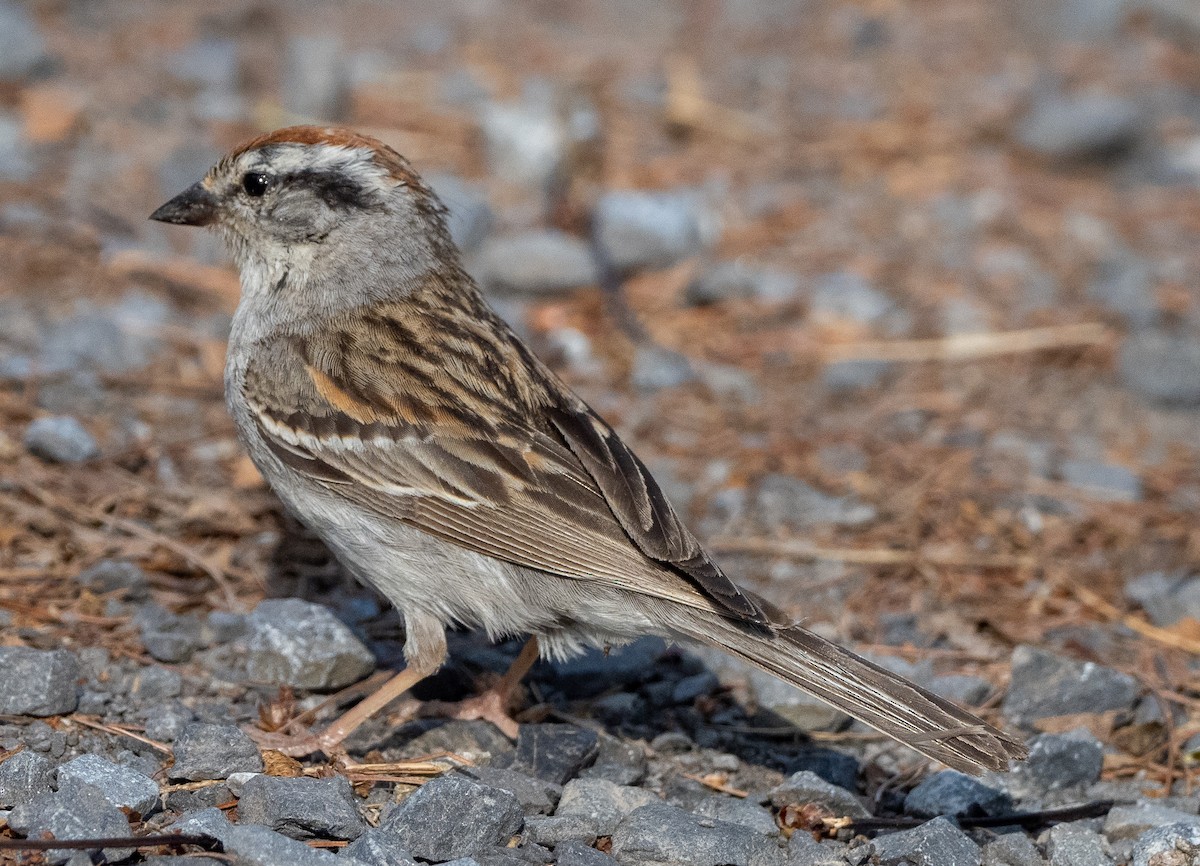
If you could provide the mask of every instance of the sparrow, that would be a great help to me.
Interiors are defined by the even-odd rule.
[[[151,220],[216,228],[226,241],[241,275],[241,298],[232,322],[225,375],[226,403],[250,457],[284,505],[324,541],[348,570],[388,598],[404,616],[406,668],[319,734],[295,735],[281,747],[290,754],[333,753],[362,722],[444,664],[448,626],[482,629],[490,639],[532,637],[497,687],[459,707],[464,717],[490,718],[511,736],[516,727],[505,711],[508,694],[537,658],[566,659],[590,647],[612,647],[646,634],[716,647],[809,693],[931,758],[963,771],[1001,770],[1027,753],[1022,743],[951,703],[799,626],[777,608],[727,577],[681,520],[646,467],[612,428],[556,376],[487,304],[447,233],[444,207],[402,156],[376,139],[340,127],[296,126],[256,137],[228,153],[203,178],[152,213]]]

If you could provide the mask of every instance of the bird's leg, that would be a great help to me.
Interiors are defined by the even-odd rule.
[[[262,748],[275,750],[294,758],[320,751],[331,757],[341,750],[341,744],[360,726],[384,707],[439,669],[446,657],[445,633],[440,624],[433,626],[406,618],[407,636],[405,651],[408,667],[395,675],[319,733],[281,734],[267,733],[257,729],[249,729],[248,733]]]
[[[466,720],[481,719],[490,722],[510,738],[515,739],[518,732],[518,725],[509,713],[509,703],[515,689],[537,660],[539,652],[538,642],[536,636],[529,639],[502,677],[482,694],[456,702],[428,702],[422,706],[422,713]]]

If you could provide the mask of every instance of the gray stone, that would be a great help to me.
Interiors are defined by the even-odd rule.
[[[488,235],[494,222],[494,214],[481,187],[452,175],[443,173],[430,173],[424,179],[447,209],[446,221],[452,239],[462,252],[468,254],[476,250]]]
[[[76,577],[76,581],[82,586],[97,594],[105,594],[121,590],[128,599],[139,600],[146,598],[148,591],[148,582],[144,571],[135,563],[126,560],[106,559],[96,563],[83,571]]]
[[[905,316],[898,309],[893,299],[859,275],[845,270],[826,274],[817,279],[809,305],[809,316],[814,322],[821,323],[848,321],[871,327],[891,325],[890,331],[903,330]]]
[[[601,734],[599,738],[599,749],[594,763],[580,772],[579,777],[604,779],[618,785],[636,785],[644,779],[647,769],[647,761],[644,749],[636,743]]]
[[[1151,572],[1140,575],[1126,583],[1124,593],[1126,599],[1140,605],[1154,625],[1162,627],[1171,626],[1184,617],[1200,618],[1200,577],[1188,570],[1177,572]]]
[[[31,802],[39,796],[50,793],[55,771],[54,766],[47,758],[26,749],[12,755],[0,763],[0,809],[8,809]]]
[[[853,498],[828,495],[800,480],[781,474],[770,474],[760,482],[754,495],[753,509],[757,518],[769,527],[786,527],[792,529],[807,529],[822,525],[854,527],[864,525],[875,520],[877,513],[874,508]]]
[[[221,842],[224,853],[241,866],[347,866],[354,861],[337,857],[329,851],[312,848],[302,842],[287,837],[261,825],[235,825],[217,808],[208,808],[185,815],[171,827],[171,831],[201,836]]]
[[[526,187],[540,195],[549,194],[561,178],[567,149],[567,137],[561,121],[548,100],[530,98],[518,103],[488,103],[481,112],[480,123],[488,169],[491,175],[507,182]]]
[[[803,731],[836,732],[845,730],[853,721],[852,717],[815,697],[803,692],[771,675],[756,669],[748,669],[745,673],[745,678],[759,707],[770,711]]]
[[[641,788],[619,786],[601,779],[574,779],[566,784],[555,812],[555,816],[569,816],[590,823],[598,836],[611,835],[624,817],[635,809],[653,802],[658,802],[658,797],[651,791]]]
[[[719,679],[710,671],[703,671],[697,674],[683,678],[674,685],[671,692],[671,701],[676,704],[690,704],[698,698],[710,694],[719,687]]]
[[[697,373],[687,357],[673,350],[654,344],[643,344],[636,348],[631,367],[630,382],[640,392],[647,393],[663,389],[677,387],[697,380]]]
[[[403,846],[396,835],[378,828],[369,828],[350,844],[341,849],[338,855],[339,861],[352,860],[367,866],[417,866],[409,853]]]
[[[801,285],[799,277],[792,273],[774,269],[754,267],[740,261],[722,263],[711,269],[707,270],[685,289],[684,299],[687,304],[697,306],[718,303],[730,300],[749,299],[772,302],[782,302],[792,300],[799,296]]]
[[[595,841],[597,836],[594,826],[589,819],[578,816],[564,815],[562,816],[532,816],[526,819],[523,832],[528,840],[541,845],[555,847],[565,842],[574,841],[589,845]]]
[[[190,722],[195,721],[195,715],[189,708],[177,701],[165,701],[144,710],[145,726],[144,732],[147,737],[158,742],[169,743],[173,742]]]
[[[980,866],[982,855],[980,848],[955,825],[945,818],[940,817],[912,829],[879,836],[873,842],[880,866],[972,866]]]
[[[716,231],[715,220],[704,208],[695,194],[686,192],[648,192],[631,190],[606,192],[597,203],[594,215],[597,239],[614,267],[621,271],[669,266],[700,251],[715,240]]]
[[[1111,842],[1139,837],[1146,831],[1153,828],[1168,825],[1190,825],[1200,828],[1200,816],[1167,806],[1149,802],[1141,802],[1130,805],[1120,805],[1112,807],[1105,819],[1103,833]]]
[[[1082,662],[1022,644],[1013,651],[1011,685],[1002,706],[1004,714],[1020,724],[1047,717],[1081,713],[1095,713],[1131,708],[1138,695],[1139,687],[1134,677],[1090,662]]]
[[[1200,406],[1200,340],[1191,335],[1171,333],[1157,330],[1144,330],[1133,334],[1123,344],[1118,357],[1118,370],[1125,385],[1150,400],[1172,406],[1191,407]]]
[[[203,780],[224,779],[236,772],[261,772],[264,766],[257,747],[247,734],[235,725],[215,724],[193,722],[185,727],[176,739],[174,745],[175,764],[167,771],[170,778],[196,781]]]
[[[1139,501],[1142,497],[1142,483],[1138,474],[1123,466],[1098,461],[1077,459],[1068,459],[1061,462],[1060,471],[1063,481],[1073,486],[1086,491],[1094,498],[1110,501]]]
[[[0,81],[17,81],[29,75],[48,59],[45,44],[30,10],[25,4],[4,0],[0,5]]]
[[[788,845],[788,866],[844,866],[847,862],[847,844],[828,839],[817,842],[808,832],[798,831],[793,834]]]
[[[570,841],[559,846],[554,850],[557,866],[616,866],[617,861],[592,847],[576,841]]]
[[[1045,860],[1031,841],[1024,833],[1016,832],[1002,835],[987,843],[983,849],[982,866],[1045,866]]]
[[[131,768],[114,764],[95,755],[84,754],[60,766],[57,777],[59,793],[70,794],[82,786],[90,786],[96,789],[117,809],[131,810],[144,818],[157,810],[159,803],[159,789],[157,783],[143,774]]]
[[[597,283],[598,275],[589,247],[584,241],[557,230],[546,229],[526,232],[522,234],[488,238],[480,248],[475,261],[476,276],[487,291],[499,294],[541,296],[563,292]]]
[[[498,767],[514,753],[511,742],[491,723],[481,720],[451,720],[419,735],[404,745],[397,757],[404,759],[446,752],[461,755],[480,764],[490,761]]]
[[[1148,262],[1128,252],[1122,252],[1101,260],[1093,277],[1086,288],[1087,296],[1125,319],[1128,324],[1138,328],[1155,324],[1161,316],[1155,296],[1155,287],[1152,268]]]
[[[97,457],[100,452],[96,441],[74,416],[42,416],[29,424],[24,435],[24,445],[31,453],[47,461],[57,463],[80,463]]]
[[[793,804],[817,803],[824,806],[836,814],[851,817],[869,817],[870,814],[856,795],[845,789],[830,783],[811,771],[805,770],[793,774],[769,792],[770,802],[777,807]]]
[[[717,795],[701,800],[692,810],[695,814],[748,828],[766,836],[778,836],[779,829],[772,814],[760,805],[748,799]]]
[[[324,779],[275,777],[267,775],[254,775],[243,783],[238,806],[239,821],[265,825],[287,836],[298,839],[322,838],[354,840],[368,828],[358,810],[356,799],[346,778],[340,775]]]
[[[1191,0],[1143,0],[1137,5],[1150,13],[1157,29],[1186,49],[1192,51],[1200,51],[1200,11]]]
[[[1139,105],[1132,100],[1097,94],[1087,94],[1080,96],[1053,95],[1040,101],[1020,123],[1015,132],[1016,139],[1024,147],[1042,158],[1063,162],[1104,160],[1127,153],[1137,142],[1145,131],[1145,119]]]
[[[157,605],[147,605],[140,608],[134,618],[134,624],[138,626],[142,642],[149,654],[158,661],[173,664],[189,660],[193,654],[203,646],[201,623],[194,614],[175,615]]]
[[[155,701],[179,696],[182,690],[182,677],[177,671],[157,666],[140,669],[135,675],[130,685],[130,695],[144,702]]]
[[[647,805],[635,810],[624,819],[612,836],[612,855],[618,862],[632,866],[662,863],[686,863],[695,866],[781,866],[785,861],[784,852],[774,840],[745,827],[692,815],[672,805],[660,802]]]
[[[1053,791],[1094,782],[1099,778],[1103,764],[1103,746],[1090,732],[1081,729],[1063,734],[1043,734],[1031,741],[1029,758],[1014,767],[1009,779],[1018,790]]]
[[[1200,828],[1192,824],[1172,824],[1149,830],[1141,836],[1133,847],[1131,866],[1193,866],[1200,861]]]
[[[74,711],[78,701],[78,684],[81,674],[79,661],[75,654],[66,650],[39,650],[21,647],[0,647],[0,714],[35,716],[54,716]]]
[[[1047,850],[1050,866],[1105,866],[1112,863],[1108,845],[1103,836],[1083,825],[1069,823],[1057,825],[1050,830]]]
[[[984,678],[972,675],[960,674],[949,674],[933,677],[928,683],[928,687],[933,693],[959,704],[969,706],[980,706],[992,692],[992,684]]]
[[[22,121],[15,116],[0,112],[0,178],[18,181],[25,181],[33,174],[34,168],[33,154],[30,147],[24,138]],[[3,360],[3,370],[6,374],[19,376],[28,375],[33,368],[27,357],[17,355]]]
[[[884,360],[853,359],[833,361],[826,364],[822,367],[821,381],[823,387],[832,394],[841,394],[878,387],[891,375],[895,368],[894,363]]]
[[[516,796],[526,814],[548,814],[554,811],[563,790],[560,785],[510,769],[490,767],[477,767],[471,769],[469,775],[484,785],[508,791]]]
[[[439,777],[425,784],[384,817],[380,828],[399,837],[401,846],[417,859],[441,862],[482,852],[494,846],[506,844],[522,825],[521,805],[513,793],[477,783],[461,776],[452,775]]]
[[[1013,808],[1012,799],[1004,792],[986,785],[976,779],[954,770],[946,770],[927,777],[906,796],[904,806],[905,811],[918,817],[930,818],[940,816],[960,817],[974,814],[997,815],[1009,813]]]
[[[8,826],[15,832],[29,838],[39,838],[47,832],[57,840],[122,837],[130,835],[131,831],[127,818],[97,790],[88,786],[73,791],[44,794],[28,803],[17,806],[8,816]],[[75,852],[64,849],[53,849],[44,853],[47,861],[53,864],[66,863]],[[131,855],[132,848],[104,849],[109,862],[117,862]]]
[[[332,690],[341,688],[367,676],[376,666],[375,658],[359,639],[325,607],[296,599],[262,601],[248,618],[248,635],[246,639],[246,673],[250,679],[261,682],[284,684],[297,688],[313,690]]]
[[[323,34],[314,36],[299,35],[288,37],[283,59],[284,68],[280,80],[283,86],[283,105],[291,113],[307,119],[333,121],[341,119],[347,107],[348,72],[346,60],[348,53],[338,36]]]
[[[572,725],[560,724],[538,724],[534,725],[522,725],[519,730],[516,751],[511,768],[560,785],[565,783],[594,761],[598,752],[598,735],[594,731]]]

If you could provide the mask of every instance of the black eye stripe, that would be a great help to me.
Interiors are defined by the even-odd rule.
[[[254,197],[261,197],[269,188],[271,184],[271,180],[270,176],[262,172],[247,172],[242,179],[242,186],[247,195]]]

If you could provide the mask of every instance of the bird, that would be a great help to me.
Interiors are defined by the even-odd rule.
[[[231,326],[224,381],[227,406],[248,455],[286,508],[323,540],[349,572],[387,597],[405,619],[404,669],[321,731],[277,735],[277,747],[289,755],[334,754],[364,721],[443,666],[448,627],[480,629],[491,639],[530,638],[496,687],[459,704],[459,718],[489,718],[511,737],[518,728],[506,712],[509,695],[537,658],[567,659],[591,647],[612,648],[647,634],[717,648],[814,696],[930,758],[967,773],[1004,769],[1027,753],[1023,743],[952,703],[802,627],[770,602],[730,580],[679,516],[646,466],[614,430],[541,361],[484,299],[447,230],[445,208],[404,157],[377,139],[343,127],[293,126],[257,136],[227,153],[199,180],[154,211],[150,219],[170,224],[212,227],[222,235],[240,272],[241,296]]]

